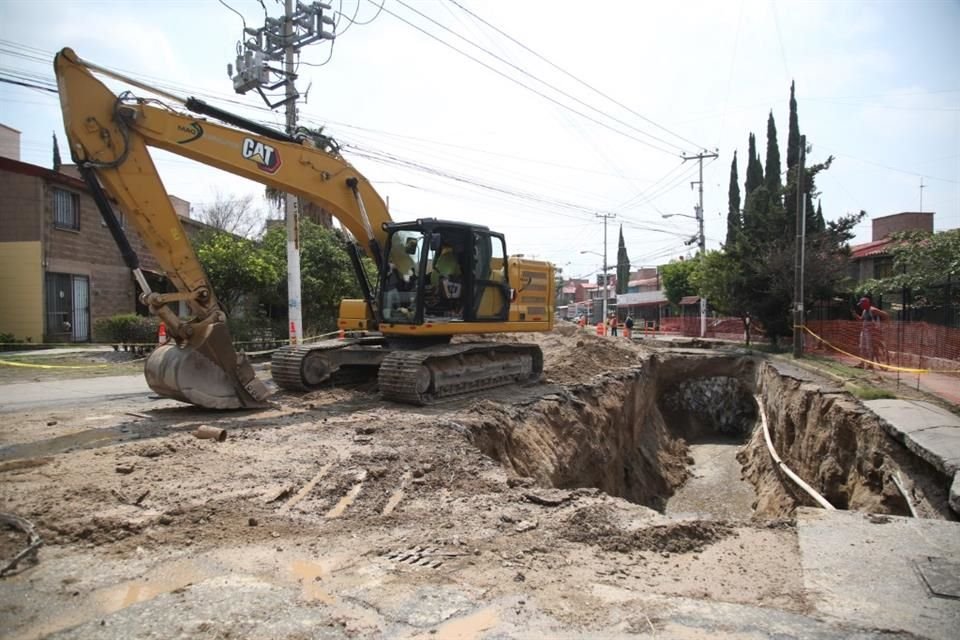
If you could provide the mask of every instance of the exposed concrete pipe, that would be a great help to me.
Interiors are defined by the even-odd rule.
[[[802,489],[816,501],[819,505],[828,510],[835,510],[835,507],[801,478],[792,471],[781,459],[774,448],[769,432],[768,423],[761,398],[755,394],[755,399],[757,403],[761,419],[764,436],[767,448],[772,458],[779,468]]]

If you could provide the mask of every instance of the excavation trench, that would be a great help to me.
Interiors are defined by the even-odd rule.
[[[561,488],[591,487],[671,515],[690,515],[720,518],[789,517],[797,506],[816,504],[773,464],[764,442],[756,397],[760,398],[771,429],[771,439],[784,462],[838,508],[909,516],[909,507],[892,479],[898,475],[922,516],[948,518],[947,479],[887,435],[877,419],[848,394],[799,380],[768,362],[746,356],[653,356],[636,368],[599,376],[589,383],[571,386],[521,407],[485,407],[471,429],[475,444],[502,463],[512,475],[532,478],[540,485]]]

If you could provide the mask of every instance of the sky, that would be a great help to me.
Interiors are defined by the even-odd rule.
[[[736,0],[697,2],[518,0],[384,0],[329,0],[337,26],[336,41],[307,46],[299,57],[300,123],[323,127],[344,146],[346,156],[389,201],[394,220],[434,217],[484,224],[506,235],[509,252],[552,261],[569,277],[594,277],[601,267],[606,213],[608,262],[615,263],[620,225],[633,267],[658,265],[696,251],[685,242],[695,235],[698,163],[682,159],[705,151],[719,156],[703,162],[706,248],[719,249],[725,235],[730,163],[737,152],[742,190],[749,132],[756,133],[762,159],[765,155],[767,115],[773,112],[784,169],[790,82],[796,83],[800,128],[811,147],[807,162],[835,161],[817,180],[825,219],[866,210],[853,243],[871,241],[871,219],[908,210],[934,211],[936,230],[960,227],[960,34],[960,0],[895,2]],[[243,24],[256,28],[282,11],[273,0],[181,0],[112,2],[43,0],[7,0],[0,5],[0,78],[50,87],[54,52],[69,45],[83,58],[184,96],[193,95],[242,115],[282,127],[283,113],[268,111],[258,94],[236,95],[225,66],[234,59]],[[50,167],[53,134],[66,143],[56,94],[0,81],[0,123],[22,131],[21,160]],[[201,208],[217,200],[254,193],[266,217],[263,186],[158,150],[155,157],[167,190]]]

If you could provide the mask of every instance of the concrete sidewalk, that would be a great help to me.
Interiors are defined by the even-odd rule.
[[[960,417],[934,404],[925,401],[881,399],[863,402],[865,406],[878,416],[884,429],[893,437],[904,444],[907,448],[952,480],[949,496],[951,509],[960,515],[960,448]]]
[[[24,357],[59,357],[73,355],[81,355],[91,353],[110,353],[115,351],[111,346],[107,345],[81,344],[75,347],[63,347],[47,349],[38,348],[34,349],[10,351],[0,351],[0,359],[11,357],[23,358]]]
[[[104,399],[152,393],[142,373],[133,375],[70,379],[41,382],[31,382],[0,385],[0,413],[26,410],[37,408],[61,406]]]
[[[864,627],[905,632],[926,638],[953,640],[960,626],[960,566],[960,523],[807,508],[799,508],[797,514],[797,526],[804,583],[810,603],[819,615]]]

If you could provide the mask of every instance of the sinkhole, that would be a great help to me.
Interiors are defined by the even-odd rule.
[[[909,516],[909,505],[893,479],[898,477],[921,516],[953,519],[946,500],[949,481],[886,434],[875,417],[844,391],[821,388],[783,373],[767,360],[747,356],[705,355],[650,356],[640,367],[599,376],[589,383],[566,387],[525,406],[505,408],[484,415],[472,430],[475,445],[502,463],[511,475],[533,478],[540,485],[566,489],[588,487],[670,514],[725,518],[788,518],[798,506],[816,506],[815,501],[793,484],[771,460],[762,432],[758,397],[768,421],[772,443],[785,463],[837,508]]]

